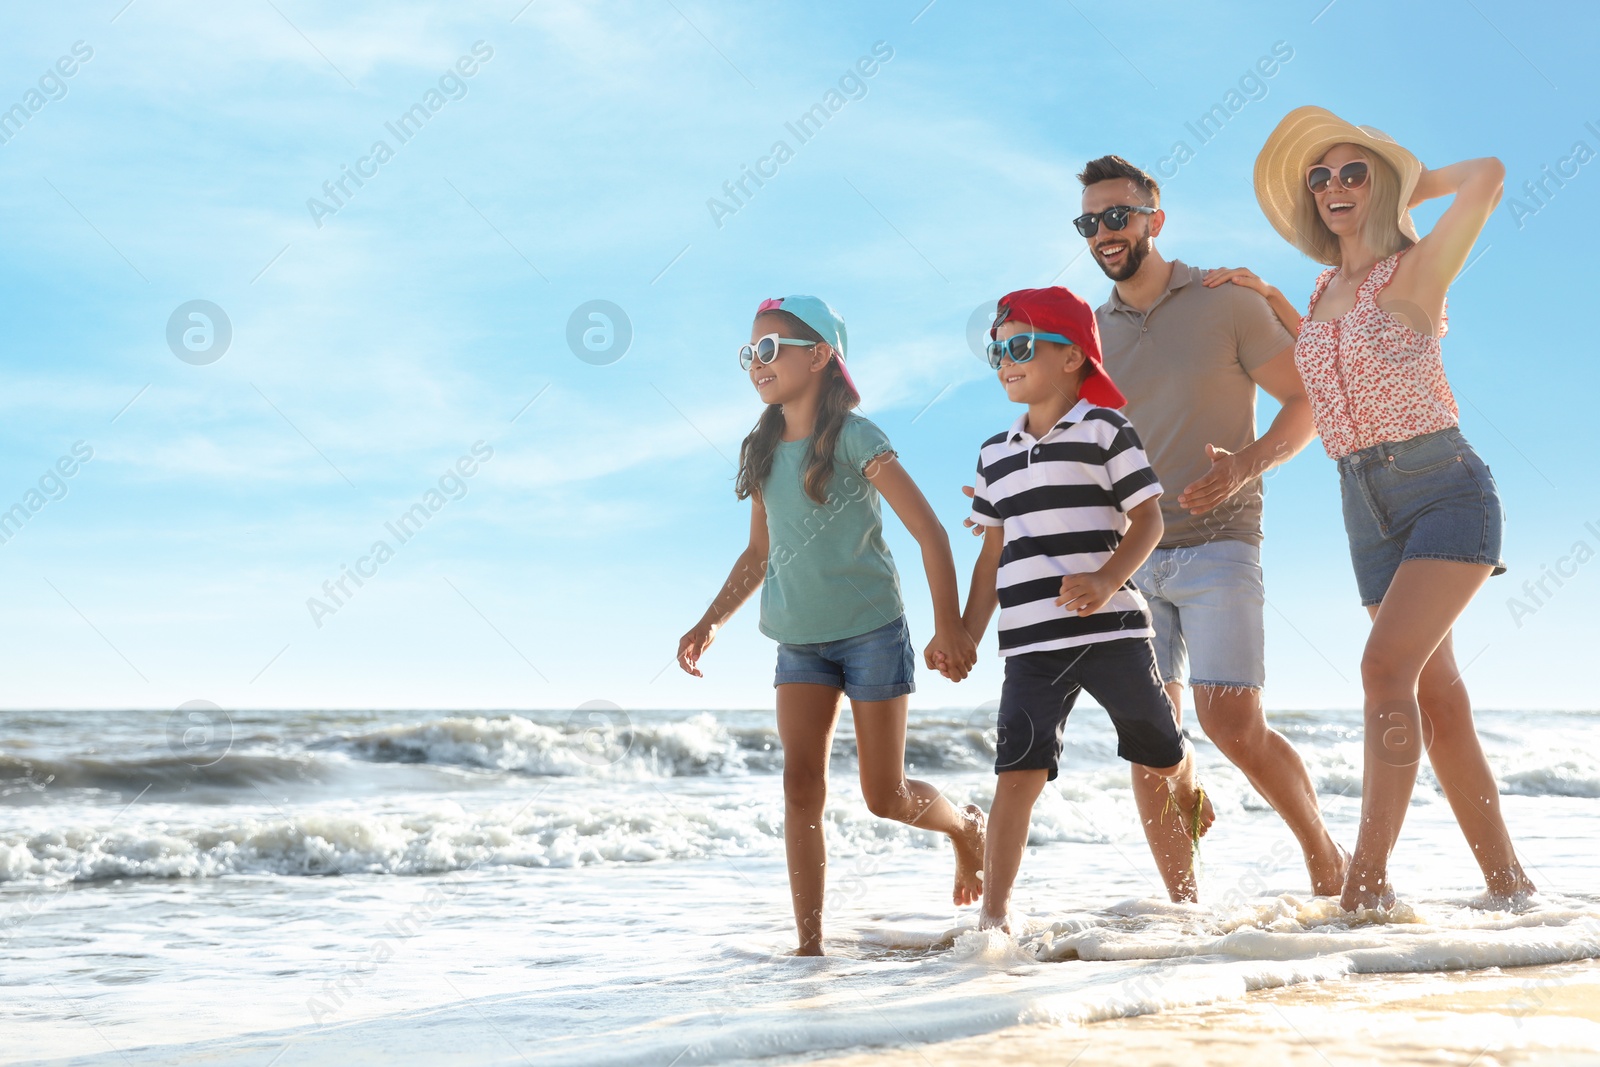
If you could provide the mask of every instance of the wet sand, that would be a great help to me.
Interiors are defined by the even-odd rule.
[[[1350,1065],[1451,1065],[1457,1067],[1568,1067],[1600,1064],[1600,960],[1572,964],[1457,974],[1372,975],[1254,993],[1240,1000],[1082,1026],[1022,1026],[975,1038],[890,1050],[867,1051],[811,1061],[829,1067],[1016,1067],[1045,1064],[1078,1067],[1346,1067]]]

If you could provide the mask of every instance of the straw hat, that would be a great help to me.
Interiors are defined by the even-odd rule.
[[[1258,203],[1271,224],[1289,242],[1314,259],[1336,265],[1336,261],[1322,260],[1314,246],[1295,229],[1295,204],[1303,197],[1311,196],[1305,180],[1306,169],[1336,144],[1349,143],[1363,148],[1389,163],[1401,180],[1397,226],[1414,244],[1420,239],[1407,207],[1423,167],[1417,157],[1378,128],[1351,124],[1323,108],[1305,105],[1288,113],[1267,140],[1255,163],[1254,182]]]

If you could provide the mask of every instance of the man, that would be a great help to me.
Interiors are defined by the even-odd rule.
[[[1100,268],[1116,285],[1096,314],[1107,370],[1129,399],[1125,408],[1167,493],[1160,498],[1165,530],[1156,550],[1133,578],[1151,607],[1158,669],[1180,719],[1185,658],[1199,723],[1210,739],[1284,819],[1301,845],[1315,894],[1339,895],[1347,858],[1327,833],[1305,764],[1285,738],[1267,725],[1260,691],[1264,681],[1264,594],[1260,566],[1262,474],[1300,451],[1314,436],[1313,416],[1293,360],[1293,343],[1246,270],[1206,273],[1158,253],[1153,242],[1165,223],[1158,185],[1149,175],[1116,155],[1090,161],[1081,174],[1083,215],[1074,221]],[[1134,768],[1134,791],[1147,835],[1172,899],[1192,898],[1189,837],[1181,819],[1162,815],[1167,791],[1163,779]],[[1283,406],[1264,435],[1255,437],[1255,392],[1259,385]]]

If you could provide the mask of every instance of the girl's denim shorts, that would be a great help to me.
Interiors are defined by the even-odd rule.
[[[1507,570],[1501,558],[1503,514],[1497,487],[1490,471],[1456,427],[1451,427],[1398,442],[1383,442],[1338,459],[1344,519],[1361,602],[1364,606],[1379,605],[1402,561],[1412,559],[1434,559],[1492,566],[1494,576]]]
[[[864,634],[826,642],[803,644],[779,643],[774,686],[801,683],[824,685],[843,690],[848,699],[863,701],[886,700],[913,693],[914,655],[904,615],[891,622]]]

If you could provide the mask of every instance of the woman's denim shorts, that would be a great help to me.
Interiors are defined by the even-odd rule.
[[[882,701],[913,693],[914,655],[904,615],[894,621],[867,633],[827,642],[800,644],[779,643],[774,686],[797,683],[824,685],[843,690],[848,698],[859,701]]]
[[[1454,426],[1398,442],[1387,442],[1361,449],[1338,460],[1344,517],[1361,603],[1366,606],[1379,604],[1403,560],[1434,559],[1492,566],[1494,576],[1506,572],[1502,558],[1503,511],[1495,482],[1488,467]]]

